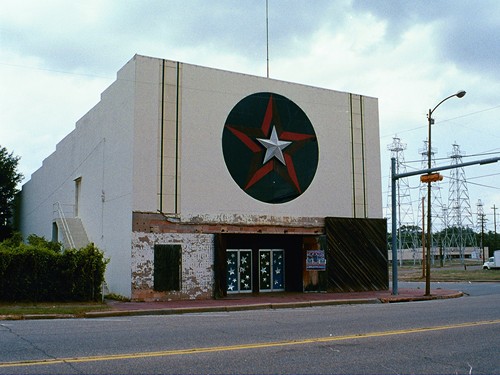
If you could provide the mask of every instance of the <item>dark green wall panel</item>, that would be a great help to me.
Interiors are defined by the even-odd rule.
[[[369,219],[339,218],[327,217],[325,221],[327,240],[327,256],[328,290],[335,292],[370,291],[387,290],[389,282],[388,273],[387,246],[386,240],[387,236],[387,223],[385,219]]]

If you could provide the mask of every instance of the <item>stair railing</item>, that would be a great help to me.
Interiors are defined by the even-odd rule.
[[[62,207],[61,203],[58,201],[54,203],[55,209],[57,211],[58,215],[61,220],[63,231],[68,241],[70,248],[75,248],[75,244],[64,213]]]

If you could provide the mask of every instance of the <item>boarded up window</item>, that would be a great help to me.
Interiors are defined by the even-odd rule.
[[[154,290],[159,291],[179,291],[181,286],[180,284],[181,266],[181,245],[154,245]]]

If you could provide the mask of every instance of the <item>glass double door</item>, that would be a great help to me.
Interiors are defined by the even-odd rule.
[[[239,293],[252,292],[254,289],[254,282],[258,281],[258,291],[262,292],[281,291],[285,291],[285,258],[283,249],[260,249],[254,254],[258,257],[255,263],[252,249],[227,249],[227,270],[226,274],[227,288],[227,293]],[[256,268],[254,269],[254,262]]]
[[[252,249],[227,249],[227,270],[226,274],[227,286],[227,293],[233,293],[252,292],[253,287],[252,278]]]
[[[284,291],[284,250],[280,249],[259,249],[259,291]]]

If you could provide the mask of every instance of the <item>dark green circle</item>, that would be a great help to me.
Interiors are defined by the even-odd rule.
[[[230,112],[225,122],[222,137],[223,156],[229,172],[239,187],[249,195],[262,202],[276,204],[288,202],[300,196],[311,184],[317,169],[319,152],[317,138],[313,127],[309,119],[302,109],[291,100],[279,94],[266,92],[251,94],[239,101]],[[288,162],[284,165],[276,157],[263,164],[266,148],[258,142],[257,138],[269,139],[274,125],[280,140],[290,141],[292,143],[281,151]],[[266,127],[266,113],[271,102],[272,114],[270,125]]]

